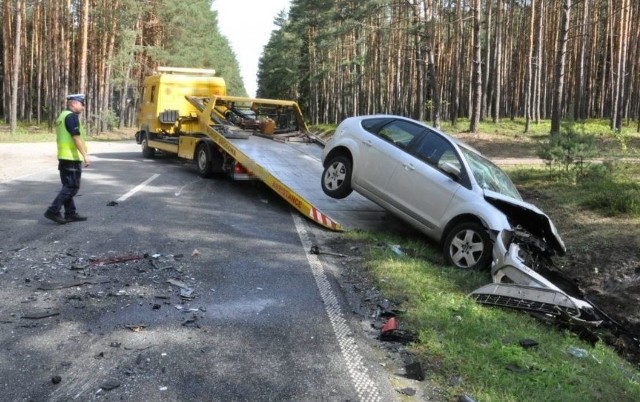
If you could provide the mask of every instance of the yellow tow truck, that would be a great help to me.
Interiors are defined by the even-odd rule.
[[[231,96],[227,95],[224,79],[215,75],[215,70],[166,67],[158,67],[157,72],[145,78],[141,103],[138,113],[138,128],[135,140],[142,145],[143,158],[153,158],[158,150],[195,163],[201,177],[210,177],[217,174],[225,174],[236,180],[257,179],[262,181],[303,215],[328,229],[340,231],[343,227],[325,211],[337,214],[353,208],[349,203],[364,203],[362,199],[336,200],[328,198],[321,190],[320,181],[322,173],[321,155],[322,145],[309,131],[297,103],[292,101]]]

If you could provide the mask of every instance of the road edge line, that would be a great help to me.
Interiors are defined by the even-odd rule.
[[[331,288],[331,285],[325,274],[324,268],[318,256],[310,253],[312,245],[303,220],[296,211],[292,211],[293,220],[318,289],[347,367],[352,382],[361,402],[374,402],[381,401],[380,393],[375,383],[369,375],[368,370],[363,363],[363,358],[359,351],[352,332],[347,324],[338,300]]]

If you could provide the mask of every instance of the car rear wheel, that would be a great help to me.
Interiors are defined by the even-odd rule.
[[[322,182],[321,182],[324,193],[333,198],[340,199],[347,197],[353,191],[351,187],[352,165],[350,159],[344,156],[336,156],[327,163],[322,175]]]
[[[444,255],[447,263],[463,269],[484,269],[489,266],[492,256],[492,243],[486,229],[480,224],[473,222],[465,222],[453,228],[446,237],[443,246]]]

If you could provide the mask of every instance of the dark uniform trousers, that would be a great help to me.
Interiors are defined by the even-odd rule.
[[[48,210],[54,213],[59,213],[64,206],[65,216],[66,217],[76,214],[76,208],[73,197],[78,193],[81,181],[82,163],[81,161],[75,161],[59,160],[59,164],[58,168],[62,185],[62,188],[50,207]]]

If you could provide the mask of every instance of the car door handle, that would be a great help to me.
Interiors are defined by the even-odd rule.
[[[362,140],[363,143],[368,146],[373,146],[373,144],[371,140]]]
[[[407,170],[411,171],[415,170],[415,166],[413,164],[409,163],[404,163],[402,166]]]

